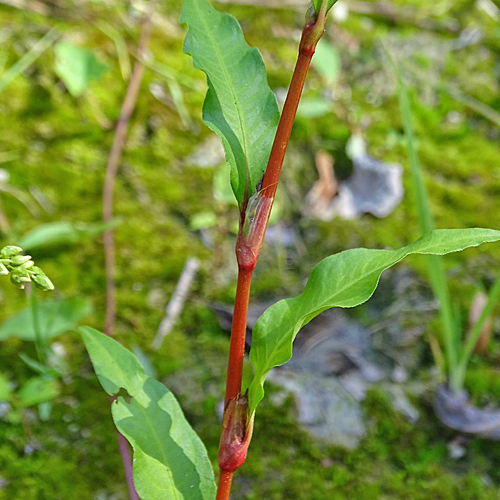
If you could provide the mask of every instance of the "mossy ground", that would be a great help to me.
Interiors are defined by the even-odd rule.
[[[396,248],[417,238],[419,231],[393,77],[380,44],[384,38],[408,78],[421,159],[438,227],[498,227],[500,184],[499,130],[484,117],[451,97],[446,88],[455,87],[497,110],[500,102],[498,79],[500,66],[498,28],[491,16],[469,1],[456,1],[441,15],[426,2],[414,0],[415,20],[456,18],[462,26],[476,26],[483,39],[462,49],[448,49],[458,35],[446,31],[422,29],[407,21],[351,13],[344,23],[331,23],[326,34],[341,56],[342,69],[335,87],[335,112],[313,120],[297,119],[284,172],[282,210],[284,223],[296,225],[307,250],[303,253],[267,246],[255,274],[254,299],[296,294],[315,262],[331,253],[356,246]],[[149,354],[161,378],[171,377],[191,389],[178,392],[189,419],[201,435],[215,467],[220,426],[213,408],[223,395],[228,340],[207,305],[212,301],[230,301],[236,292],[232,234],[228,229],[236,209],[215,204],[212,193],[213,168],[193,168],[183,160],[209,133],[200,120],[205,86],[203,76],[182,52],[182,30],[178,25],[180,1],[161,1],[150,49],[156,61],[168,66],[180,86],[190,119],[183,124],[164,78],[146,69],[116,182],[114,212],[121,222],[116,228],[118,305],[116,337],[128,347],[138,345]],[[7,69],[51,26],[57,25],[65,39],[93,51],[110,69],[79,98],[71,97],[54,72],[54,51],[50,47],[0,94],[0,155],[13,185],[25,192],[37,185],[55,208],[53,213],[40,210],[36,219],[11,195],[0,193],[0,204],[12,226],[0,243],[10,242],[40,224],[53,221],[98,222],[101,218],[101,196],[106,162],[113,137],[111,126],[118,116],[126,88],[113,42],[97,26],[103,18],[121,34],[132,54],[139,35],[138,13],[126,2],[94,0],[77,7],[62,1],[67,10],[49,17],[0,5],[3,39],[0,55]],[[372,390],[363,404],[369,432],[357,450],[347,451],[316,444],[295,422],[292,400],[277,408],[268,400],[260,408],[248,461],[234,479],[234,497],[250,499],[498,499],[500,445],[472,439],[462,460],[449,460],[446,444],[455,434],[438,423],[426,398],[415,401],[422,418],[414,425],[393,410],[383,394]],[[0,499],[33,500],[126,499],[127,493],[106,397],[98,384],[77,334],[67,334],[58,339],[66,349],[67,373],[49,421],[40,423],[34,408],[24,411],[24,425],[1,422],[0,437]],[[350,134],[363,129],[372,155],[405,165],[405,200],[383,221],[367,216],[354,221],[320,222],[301,218],[299,203],[316,179],[313,156],[321,148],[334,155],[340,168],[349,168],[344,149]],[[99,238],[35,253],[35,259],[55,282],[57,296],[86,296],[92,301],[95,312],[86,323],[102,330],[105,306],[105,282],[102,243]],[[239,19],[250,43],[259,47],[265,60],[272,89],[289,85],[303,13],[290,10],[219,4]],[[500,246],[492,245],[450,256],[446,261],[454,296],[463,316],[477,287],[492,280],[500,262]],[[201,268],[179,322],[158,352],[151,351],[150,344],[187,255],[201,259]],[[491,369],[498,357],[498,345],[493,343],[486,361],[475,360],[466,382],[478,403],[499,398],[498,374]],[[0,371],[19,386],[33,374],[18,356],[21,351],[36,357],[34,346],[12,338],[1,343]],[[0,321],[24,306],[24,295],[4,281],[0,282]],[[208,230],[214,248],[206,248],[199,233],[188,229],[192,216],[208,210],[219,214],[218,224]],[[313,69],[306,84],[305,95],[320,96],[325,83]],[[167,98],[159,102],[150,91],[152,83],[165,86]],[[425,261],[414,257],[408,265],[425,276]],[[34,452],[25,448],[35,442]]]

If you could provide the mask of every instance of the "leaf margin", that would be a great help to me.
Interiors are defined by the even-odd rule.
[[[257,48],[248,46],[238,22],[232,15],[217,11],[207,0],[184,0],[181,12],[181,23],[187,24],[188,28],[183,47],[185,53],[191,54],[194,66],[206,73],[208,88],[203,107],[203,119],[206,125],[221,137],[227,160],[231,168],[231,185],[236,199],[241,207],[248,189],[248,197],[252,194],[266,167],[279,119],[279,113],[276,97],[269,87],[264,62]],[[261,116],[259,130],[263,129],[264,117],[268,115],[264,132],[261,132],[256,141],[251,140],[251,134],[244,130],[242,142],[226,119],[230,114],[225,115],[219,100],[215,83],[220,75],[204,67],[197,49],[196,33],[198,28],[195,23],[199,19],[204,25],[204,30],[214,42],[215,52],[220,62],[227,83],[230,88],[235,106],[240,128],[245,129],[244,124],[249,118],[251,114],[255,114],[254,107],[247,114],[241,110],[233,83],[221,56],[221,49],[228,49],[218,46],[206,19],[209,15],[216,20],[216,29],[225,23],[227,29],[233,31],[233,35],[237,37],[236,43],[240,44],[239,65],[244,58],[247,64],[252,63],[253,86],[257,85],[255,75],[262,81],[257,102],[262,105],[260,109]],[[236,137],[237,147],[229,141],[228,136]],[[247,82],[243,85],[248,87],[251,83]],[[199,15],[193,14],[196,9]]]
[[[186,428],[182,431],[188,433],[188,440],[184,440],[186,445],[181,448],[191,455],[196,452],[195,458],[204,462],[202,474],[190,460],[200,478],[200,495],[194,495],[198,490],[190,490],[188,497],[178,490],[177,485],[173,483],[173,489],[176,493],[175,500],[211,500],[215,496],[216,486],[210,461],[205,446],[184,416],[182,409],[172,393],[161,383],[145,374],[144,369],[134,354],[124,347],[120,343],[95,329],[88,327],[80,327],[79,332],[84,342],[99,380],[104,390],[111,396],[117,396],[111,407],[114,422],[117,428],[131,444],[134,450],[134,478],[136,474],[137,461],[143,459],[145,454],[144,450],[135,455],[137,447],[136,439],[132,437],[123,424],[124,415],[130,414],[130,405],[136,400],[140,407],[142,403],[135,398],[148,399],[146,394],[141,392],[146,384],[152,385],[160,391],[169,396],[169,404],[173,404],[173,411],[179,419],[172,426],[178,434],[181,430],[181,426]],[[126,365],[135,372],[131,376],[121,369],[124,373],[111,378],[106,374],[110,365],[96,362],[100,350],[104,346],[110,356],[113,351],[118,352],[120,359],[126,358]],[[157,500],[157,493],[151,494],[148,488],[148,481],[139,480],[141,495],[141,500]],[[159,471],[170,468],[150,455],[146,463],[139,463],[139,471],[142,467],[153,466]],[[133,400],[129,403],[119,394],[123,388]],[[116,360],[111,366],[119,365]],[[193,458],[186,454],[187,459]]]
[[[388,250],[359,248],[347,250],[330,256],[324,259],[313,268],[303,292],[298,296],[278,301],[264,312],[259,318],[253,330],[252,339],[252,347],[250,351],[250,359],[255,369],[255,374],[249,386],[249,415],[253,413],[264,395],[264,382],[271,369],[285,363],[291,358],[293,342],[299,330],[307,323],[324,310],[334,307],[354,307],[367,301],[373,294],[378,284],[382,272],[396,264],[408,256],[414,254],[421,254],[444,255],[448,253],[457,252],[489,242],[500,241],[500,231],[490,229],[470,228],[468,229],[439,229],[428,233],[406,246],[395,250]],[[302,315],[297,315],[301,302],[306,302],[309,289],[317,286],[318,275],[324,272],[323,268],[337,263],[336,261],[359,255],[361,253],[391,257],[386,264],[368,274],[369,285],[364,293],[359,294],[362,298],[338,299],[332,298]],[[262,339],[266,339],[266,322],[272,324],[274,329],[277,322],[286,320],[287,313],[290,317],[297,316],[292,328],[287,330],[274,345],[271,356],[261,352],[267,348]],[[284,353],[281,357],[275,356],[276,351],[282,347]],[[463,237],[453,239],[452,233]],[[483,236],[479,237],[480,232]]]

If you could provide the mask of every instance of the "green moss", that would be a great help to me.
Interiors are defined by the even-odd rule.
[[[260,409],[250,453],[247,461],[235,479],[235,494],[244,493],[244,498],[286,498],[309,499],[313,490],[315,498],[331,498],[346,499],[354,497],[366,499],[433,498],[446,499],[495,498],[496,488],[487,486],[477,476],[456,470],[456,462],[448,460],[446,447],[447,433],[443,434],[436,424],[433,416],[424,406],[421,419],[415,424],[411,424],[400,414],[393,410],[386,396],[373,390],[368,393],[364,408],[369,424],[368,434],[356,450],[350,451],[329,447],[313,441],[290,417],[290,411],[293,407],[291,398],[278,408],[266,401]],[[268,456],[268,449],[273,449],[273,457],[269,462],[262,458]],[[490,468],[495,469],[492,462]]]
[[[114,214],[122,221],[115,231],[117,254],[117,311],[116,336],[125,346],[139,345],[151,358],[161,378],[181,380],[175,390],[191,422],[201,434],[215,467],[220,427],[214,409],[223,396],[229,341],[206,302],[230,302],[235,296],[234,236],[228,230],[235,209],[215,207],[212,192],[213,170],[190,167],[182,161],[209,133],[200,120],[206,82],[203,75],[181,51],[183,28],[177,28],[181,2],[169,0],[158,5],[160,28],[154,28],[150,50],[155,60],[171,68],[179,84],[193,124],[187,129],[181,124],[165,79],[147,69],[130,125],[115,188]],[[329,24],[329,34],[341,57],[343,70],[335,89],[334,112],[314,120],[297,119],[284,171],[282,212],[284,224],[294,224],[306,250],[284,249],[266,245],[255,274],[252,300],[264,300],[299,293],[310,270],[319,259],[352,246],[399,248],[418,237],[419,231],[398,106],[378,41],[382,37],[452,41],[448,33],[429,34],[400,19],[397,33],[393,21],[350,14],[344,25]],[[415,402],[423,417],[414,425],[392,409],[385,395],[372,390],[364,404],[369,433],[358,449],[349,452],[316,442],[296,423],[293,399],[277,407],[267,398],[260,407],[248,460],[235,477],[234,497],[250,499],[484,499],[497,498],[499,448],[473,438],[464,459],[452,462],[447,456],[447,443],[454,433],[440,426],[425,400]],[[54,52],[50,48],[0,95],[1,152],[15,151],[16,158],[0,166],[9,170],[12,184],[27,193],[30,186],[38,186],[54,207],[53,213],[40,210],[37,219],[13,197],[0,192],[1,206],[12,225],[9,242],[41,223],[59,220],[93,222],[100,221],[104,172],[113,137],[112,124],[118,116],[126,90],[112,41],[84,17],[57,21],[63,36],[93,51],[110,68],[102,79],[93,83],[87,94],[77,99],[65,92],[53,70]],[[23,451],[28,439],[22,425],[0,425],[0,476],[10,482],[0,492],[0,499],[87,499],[101,491],[121,499],[127,495],[106,397],[96,381],[78,335],[67,334],[58,339],[66,349],[68,372],[50,421],[42,424],[28,412],[32,436],[42,447],[28,456]],[[411,95],[422,165],[438,227],[494,226],[500,191],[498,132],[484,118],[440,90],[430,106],[417,84]],[[351,167],[343,149],[353,130],[365,130],[370,154],[405,166],[405,200],[384,220],[366,216],[354,221],[334,220],[328,223],[301,218],[299,202],[315,182],[314,155],[321,148],[334,155],[341,178]],[[87,295],[96,309],[86,323],[102,330],[106,305],[102,238],[32,253],[57,286],[57,296]],[[216,4],[240,19],[250,44],[259,47],[268,69],[271,88],[287,88],[296,57],[296,31],[302,27],[304,14],[290,9],[257,9],[252,6]],[[465,0],[451,5],[449,15],[458,17],[463,27],[481,22],[486,46],[478,58],[475,44],[447,54],[442,79],[494,108],[498,105],[496,24]],[[500,261],[500,247],[493,245],[446,258],[453,294],[464,316],[476,285],[491,278]],[[13,64],[54,21],[31,12],[0,6],[9,36],[2,45],[7,67]],[[149,348],[187,256],[197,256],[203,262],[179,321],[157,352]],[[139,18],[130,17],[124,2],[86,2],[91,19],[105,19],[122,34],[132,52],[140,33]],[[474,361],[465,383],[477,405],[500,396],[498,376],[489,369],[499,350],[494,344],[487,361]],[[11,338],[1,344],[1,371],[20,384],[32,375],[19,358],[19,351],[36,356],[34,346]],[[221,224],[208,232],[215,248],[207,248],[198,234],[188,230],[191,216],[207,209],[221,215]],[[0,321],[25,305],[25,296],[0,277]],[[433,70],[433,60],[421,49],[407,59],[421,71]],[[317,74],[308,75],[305,91],[316,97],[325,89]],[[165,86],[167,99],[161,103],[148,92],[152,82]],[[433,10],[424,0],[394,1],[399,8],[415,6]],[[426,277],[425,259],[413,258],[408,265]],[[488,487],[481,478],[488,475],[495,484]],[[458,123],[449,119],[450,112],[458,113]],[[366,323],[372,317],[359,310]],[[428,326],[439,335],[439,326]],[[245,379],[252,369],[246,364]]]

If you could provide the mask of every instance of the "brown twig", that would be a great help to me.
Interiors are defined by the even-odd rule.
[[[130,117],[134,109],[142,79],[144,67],[140,60],[136,60],[131,76],[116,128],[113,142],[107,165],[103,193],[103,218],[104,222],[110,222],[112,218],[114,184],[118,170],[118,164],[123,148]],[[115,258],[115,251],[113,233],[111,230],[104,232],[105,269],[106,277],[106,311],[105,334],[112,336],[116,315],[116,307]],[[133,483],[132,462],[129,447],[124,437],[117,431],[118,440],[131,500],[140,500]],[[143,56],[149,44],[152,28],[152,18],[154,10],[155,2],[151,2],[150,11],[146,16],[142,26],[141,34],[138,46],[138,53]]]
[[[114,184],[118,170],[118,164],[123,148],[130,117],[134,109],[142,79],[144,67],[138,58],[135,63],[117,124],[114,138],[107,166],[103,194],[103,218],[104,222],[110,222],[112,218]],[[104,232],[105,263],[107,290],[105,331],[106,335],[111,335],[114,327],[116,302],[115,293],[116,289],[115,280],[115,254],[113,233],[111,230]],[[138,53],[143,57],[149,43],[152,27],[152,10],[144,21],[138,46]]]

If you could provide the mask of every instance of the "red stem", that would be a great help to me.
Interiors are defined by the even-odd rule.
[[[245,269],[240,266],[237,287],[232,325],[227,377],[226,384],[225,406],[229,400],[239,395],[241,391],[242,371],[243,366],[248,305],[251,281],[253,269]]]
[[[232,399],[240,395],[247,321],[248,304],[252,274],[259,256],[272,207],[285,154],[308,69],[317,43],[323,34],[326,17],[326,4],[323,4],[318,17],[309,21],[304,28],[299,49],[299,54],[270,155],[262,186],[261,195],[254,218],[250,222],[247,234],[242,234],[246,215],[242,213],[236,248],[236,252],[239,271],[232,327],[226,387],[225,406]],[[221,469],[217,494],[217,500],[229,500],[233,472]]]
[[[309,66],[314,52],[314,48],[307,47],[303,47],[301,42],[297,61],[292,78],[283,109],[281,117],[262,184],[262,194],[269,198],[274,198],[286,150],[288,144],[300,98]]]
[[[261,198],[253,221],[250,226],[246,236],[239,235],[237,246],[238,264],[250,267],[255,267],[264,239],[285,155],[308,69],[317,44],[324,31],[325,16],[321,17],[321,11],[318,19],[306,24],[303,31],[299,49],[299,54],[285,102],[261,187]]]
[[[135,489],[133,478],[133,471],[132,462],[129,445],[125,437],[115,428],[116,433],[119,445],[120,452],[125,472],[127,484],[129,490],[130,500],[141,500],[137,493]]]
[[[218,488],[217,493],[216,500],[228,500],[230,495],[230,491],[232,482],[233,472],[225,471],[221,470],[219,478]]]

